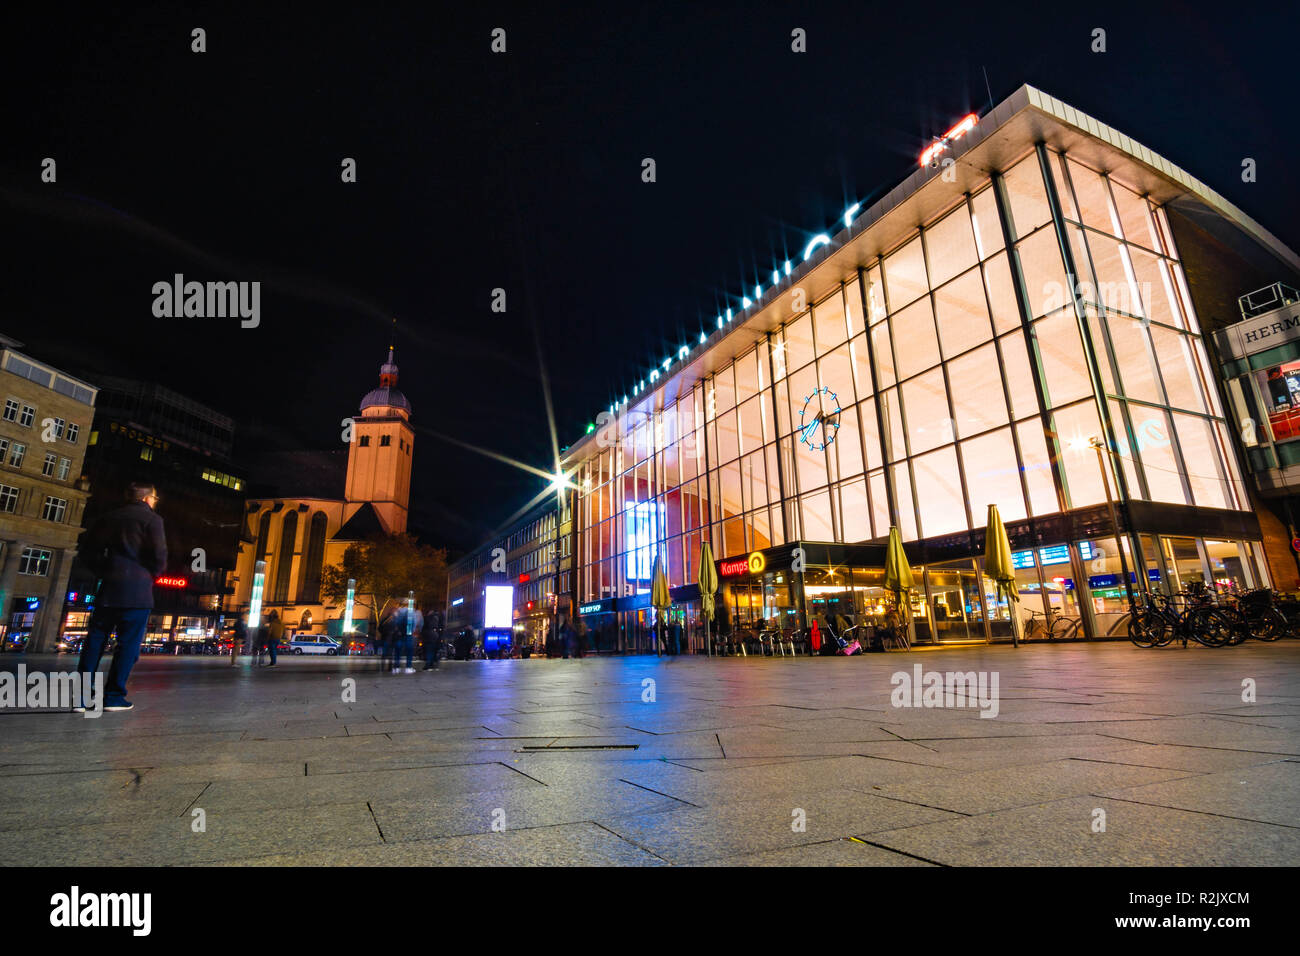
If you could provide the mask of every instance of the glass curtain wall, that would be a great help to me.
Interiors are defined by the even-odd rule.
[[[1102,402],[1119,438],[1113,451],[1130,497],[1207,508],[1248,509],[1182,270],[1163,210],[1113,179],[1049,149],[1045,155],[1063,218],[1055,223],[1039,155],[1030,153],[820,300],[708,377],[680,390],[675,380],[607,425],[577,476],[579,601],[648,594],[654,555],[663,555],[671,587],[696,582],[701,542],[708,540],[719,560],[797,540],[852,543],[885,538],[894,512],[905,541],[959,534],[982,528],[991,502],[1008,522],[1105,503],[1101,466],[1089,439],[1103,436]],[[1044,566],[1041,553],[1031,553],[1019,587],[1030,608],[1111,613],[1110,566],[1098,570],[1085,542],[1064,543],[1066,563]],[[949,633],[976,634],[986,616],[1000,634],[1009,616],[955,568],[939,569],[925,600]],[[1095,350],[1103,394],[1095,395],[1077,310],[1081,310]],[[1068,280],[1059,235],[1064,234],[1078,275],[1078,302]],[[1108,561],[1118,553],[1112,540],[1104,546]]]

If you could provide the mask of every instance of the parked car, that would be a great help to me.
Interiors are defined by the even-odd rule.
[[[330,637],[323,635],[304,634],[294,638],[288,645],[290,652],[296,655],[307,654],[322,654],[333,656],[341,652],[341,646],[339,642]]]

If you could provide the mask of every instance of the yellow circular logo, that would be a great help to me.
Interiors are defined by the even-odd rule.
[[[755,574],[762,573],[765,568],[765,558],[760,552],[753,552],[748,557],[748,569],[751,574]]]

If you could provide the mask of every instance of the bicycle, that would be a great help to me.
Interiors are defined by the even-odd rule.
[[[1232,624],[1235,638],[1231,643],[1238,644],[1252,637],[1261,641],[1274,642],[1290,632],[1290,625],[1284,614],[1276,607],[1274,594],[1271,589],[1263,588],[1228,596],[1230,603],[1222,610]]]
[[[1141,606],[1135,603],[1130,612],[1129,634],[1131,642],[1140,647],[1164,646],[1181,637],[1184,649],[1191,639],[1207,647],[1225,647],[1234,640],[1234,629],[1228,616],[1213,603],[1205,592],[1193,590],[1179,592],[1175,595],[1149,594],[1143,596]],[[1184,604],[1181,610],[1175,604],[1180,601]]]
[[[1082,619],[1067,617],[1054,608],[1045,613],[1030,610],[1030,617],[1026,625],[1024,639],[1069,640],[1077,639]]]

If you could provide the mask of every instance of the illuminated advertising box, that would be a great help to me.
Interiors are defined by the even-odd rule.
[[[513,623],[513,586],[486,586],[485,593],[484,627],[488,629],[495,628],[511,628]]]

